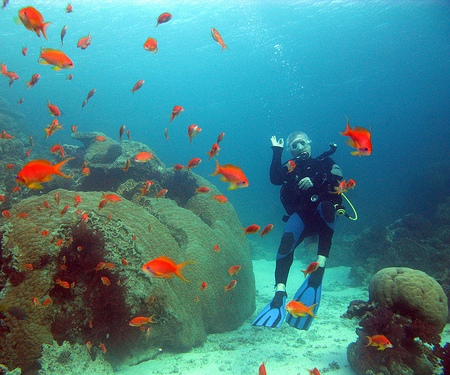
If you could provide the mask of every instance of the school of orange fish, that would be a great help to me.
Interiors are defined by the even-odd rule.
[[[65,158],[64,146],[55,143],[49,150],[52,154],[58,154],[63,160],[55,164],[47,160],[39,159],[30,161],[21,168],[17,174],[16,181],[18,185],[13,189],[12,194],[19,192],[22,185],[30,189],[43,189],[42,184],[51,180],[54,175],[70,179],[75,173],[65,174],[61,170],[65,163],[75,158]],[[188,282],[181,272],[184,267],[195,262],[191,259],[178,264],[173,260],[165,256],[160,256],[142,265],[142,271],[152,277],[161,278],[171,278],[175,275],[183,281]],[[346,128],[341,134],[349,137],[347,144],[356,149],[351,155],[366,156],[372,153],[371,132],[361,127],[350,128],[348,117]],[[37,35],[48,39],[47,30],[51,23],[45,21],[41,13],[33,7],[29,6],[18,10],[18,22]],[[220,176],[221,181],[229,183],[228,190],[248,187],[249,183],[242,169],[237,166],[229,164],[220,165],[216,158],[216,167],[211,176]],[[74,68],[74,63],[61,49],[41,48],[38,63],[52,65],[52,70],[69,69]],[[47,139],[63,127],[57,118],[62,116],[58,106],[47,100],[47,105],[50,115],[55,118],[44,130]],[[290,301],[285,308],[295,317],[309,315],[315,317],[312,311],[314,306],[306,306],[296,301]],[[134,317],[128,324],[133,327],[139,327],[149,337],[152,328],[145,325],[155,322],[155,315]],[[243,235],[259,233],[262,238],[274,228],[273,224],[266,225],[263,229],[256,223],[243,228]],[[381,350],[393,347],[388,339],[382,335],[368,337],[368,346],[374,346]],[[118,195],[103,193],[98,206],[98,211],[110,203],[118,203],[122,200]],[[8,70],[7,63],[3,62],[0,65],[2,75],[8,78],[9,86],[19,79],[18,73]],[[216,157],[221,149],[219,145],[226,133],[222,132],[207,153],[209,159]],[[193,169],[202,162],[201,158],[195,157],[188,161],[187,165],[175,164],[174,170]],[[149,37],[143,44],[143,49],[154,54],[158,52],[158,44],[156,39]],[[336,189],[335,194],[341,194],[355,187],[355,180],[342,181]],[[132,159],[136,163],[144,163],[153,159],[153,152],[140,152]],[[190,142],[203,130],[196,124],[188,125],[187,134]],[[217,30],[212,27],[211,32],[212,39],[222,47],[222,51],[228,48]],[[84,50],[92,44],[92,38],[89,34],[79,39],[77,47]],[[175,105],[170,115],[169,124],[185,110],[181,105]],[[166,11],[157,18],[156,26],[169,22],[173,16]],[[27,89],[33,88],[41,78],[39,74],[33,74],[30,81],[26,82]],[[212,195],[212,199],[222,204],[227,203],[228,199],[224,194]],[[227,272],[232,278],[241,270],[241,265],[232,265]],[[74,283],[70,284],[64,280],[56,279],[55,284],[67,289],[75,287]],[[306,276],[317,269],[318,263],[313,261],[303,272]],[[141,195],[146,195],[154,182],[147,180],[141,190]],[[96,268],[97,271],[106,268],[112,269],[116,265],[102,261]],[[133,94],[143,86],[145,81],[141,79],[137,81],[130,90]],[[80,220],[86,224],[89,220],[88,213],[77,209]],[[130,132],[123,124],[119,130],[119,138],[121,142],[124,132],[130,140]],[[224,286],[224,291],[228,292],[237,286],[237,279],[232,279],[228,285]],[[53,302],[49,298],[41,302],[35,297],[32,302],[36,306],[40,304],[47,306]],[[91,171],[84,160],[81,167],[81,174],[88,176]],[[13,139],[14,135],[1,130],[0,139],[8,140]],[[91,89],[82,103],[82,109],[97,90]],[[202,186],[195,189],[198,194],[210,193],[209,187]],[[68,29],[65,25],[60,34],[61,46],[64,47],[64,38]],[[156,193],[155,198],[163,198],[169,190],[162,189]],[[287,163],[288,173],[295,169],[295,162],[291,160]],[[264,361],[259,368],[259,375],[267,375]],[[78,206],[83,199],[77,194],[74,198],[74,207]],[[52,243],[61,247],[65,240],[53,238]],[[110,286],[110,280],[104,275],[100,281],[106,286]],[[30,147],[24,157],[29,158],[33,145],[33,140],[30,136]],[[199,287],[200,292],[208,288],[207,282],[203,281]],[[9,209],[1,212],[4,218],[12,217]],[[107,138],[97,135],[94,142],[104,142]],[[69,210],[70,206],[66,204],[59,214],[63,215]],[[65,13],[71,13],[74,7],[70,4],[65,8]],[[315,368],[308,373],[315,375],[320,375],[319,369]],[[123,169],[125,173],[132,162],[128,159]],[[26,220],[28,213],[23,212],[16,215]],[[8,163],[6,169],[15,170],[15,164]],[[33,264],[25,264],[24,269],[33,270]],[[99,346],[103,352],[107,351],[106,346],[101,342]],[[90,341],[85,344],[89,352],[93,345]],[[27,56],[27,47],[22,47],[22,55]],[[213,250],[218,253],[221,249],[217,243]],[[168,128],[164,128],[164,135],[168,140]],[[56,204],[59,205],[59,196],[56,192],[55,197]],[[0,204],[5,201],[5,196],[0,194]],[[128,265],[128,261],[122,258],[122,266]],[[44,229],[40,235],[45,236],[50,234]],[[3,0],[3,9],[8,5],[8,0]],[[51,205],[45,200],[44,207],[48,209]],[[77,132],[77,127],[71,126],[72,132]],[[74,76],[70,74],[66,79],[71,80]],[[18,104],[25,100],[20,98]],[[200,300],[196,295],[195,302]]]

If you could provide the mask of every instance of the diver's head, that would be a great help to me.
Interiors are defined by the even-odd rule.
[[[295,157],[299,157],[303,159],[308,159],[311,155],[311,148],[310,144],[311,142],[309,138],[305,133],[298,131],[299,132],[294,132],[289,135],[286,142],[287,144],[287,148],[291,153]]]

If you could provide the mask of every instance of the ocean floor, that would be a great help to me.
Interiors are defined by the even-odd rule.
[[[259,366],[266,360],[267,375],[308,375],[308,369],[318,368],[321,374],[344,375],[354,374],[347,361],[346,347],[357,338],[355,330],[359,321],[341,318],[351,301],[357,299],[368,300],[368,292],[366,288],[358,287],[350,287],[348,276],[350,268],[346,267],[327,268],[324,276],[321,305],[316,318],[308,331],[301,331],[291,327],[286,322],[278,329],[250,326],[255,316],[273,297],[273,274],[275,267],[275,261],[257,260],[253,262],[256,281],[257,294],[256,299],[256,311],[238,330],[226,333],[209,335],[204,345],[182,354],[167,353],[163,351],[152,360],[137,365],[120,368],[116,373],[122,375],[146,375],[159,374],[198,375],[202,374],[257,375]],[[299,271],[305,268],[305,264],[295,261],[291,269],[287,287],[288,297],[292,297],[303,280],[303,274]],[[450,325],[447,325],[443,335],[443,343],[450,341]]]

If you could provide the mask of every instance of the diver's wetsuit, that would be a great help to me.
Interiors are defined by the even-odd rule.
[[[304,160],[299,157],[292,159],[297,165],[292,172],[288,172],[287,166],[281,164],[281,155],[284,148],[273,146],[273,156],[270,171],[270,180],[272,184],[282,185],[280,194],[283,205],[289,215],[277,254],[275,276],[276,285],[280,283],[286,285],[288,274],[293,261],[294,250],[305,238],[314,235],[318,234],[318,255],[328,257],[330,251],[332,238],[334,231],[336,219],[335,204],[341,204],[343,198],[338,194],[333,193],[342,178],[341,170],[330,157],[309,158]],[[314,186],[306,190],[298,189],[298,182],[305,177],[310,177]]]

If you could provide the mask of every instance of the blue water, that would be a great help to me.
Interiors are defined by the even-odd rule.
[[[194,171],[220,186],[235,207],[243,225],[274,223],[281,232],[283,211],[279,199],[279,188],[269,184],[268,171],[271,158],[270,136],[287,137],[292,131],[303,130],[312,139],[313,157],[326,150],[330,142],[336,142],[339,148],[332,158],[343,168],[345,178],[353,178],[358,184],[348,195],[359,212],[357,223],[342,220],[337,231],[354,233],[364,227],[391,223],[409,212],[422,212],[430,216],[442,196],[449,195],[448,170],[443,173],[446,180],[437,185],[425,174],[438,162],[449,160],[450,118],[450,7],[448,1],[175,1],[135,2],[95,2],[87,1],[74,2],[74,13],[65,14],[66,1],[13,2],[0,12],[0,60],[22,77],[9,88],[7,78],[0,77],[0,94],[15,108],[24,113],[28,132],[38,141],[50,146],[57,142],[76,143],[70,136],[70,125],[77,125],[79,131],[101,131],[116,139],[122,123],[131,131],[132,139],[148,144],[168,167],[178,163],[186,164],[191,157],[202,157],[203,161]],[[221,131],[227,132],[218,158],[219,162],[241,165],[251,184],[247,189],[228,192],[224,184],[211,175],[215,162],[207,160],[206,153]],[[340,132],[345,128],[346,116],[350,116],[351,124],[371,128],[373,133],[373,154],[368,157],[353,157]],[[61,48],[60,31],[65,24],[68,28],[63,50],[75,63],[75,69],[57,72],[37,63],[40,47]],[[34,5],[51,24],[48,30],[48,41],[14,22],[18,9],[28,5]],[[64,129],[45,142],[43,129],[51,120],[46,105],[47,99],[61,107]],[[229,48],[223,52],[210,36],[211,27],[218,29]],[[158,39],[159,51],[153,55],[141,47],[149,36]],[[187,135],[187,126],[196,122],[203,130],[190,145]],[[173,14],[173,20],[156,28],[156,17],[165,10]],[[92,44],[85,50],[76,49],[77,40],[91,32]],[[182,105],[186,110],[169,125],[169,115],[174,105]],[[25,84],[35,72],[42,76],[35,88],[25,90]],[[80,105],[92,87],[97,91],[83,110]],[[130,90],[139,79],[145,79],[145,85],[132,96]],[[164,140],[164,127],[169,127],[169,141]],[[28,47],[28,57],[21,55],[22,46]],[[26,99],[20,107],[16,104],[20,96]],[[74,77],[72,81],[65,80],[70,72]]]

